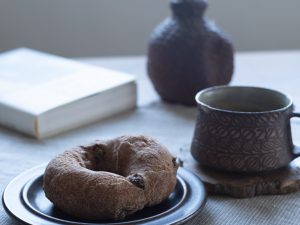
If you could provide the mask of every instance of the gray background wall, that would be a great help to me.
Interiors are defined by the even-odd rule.
[[[169,15],[168,0],[0,0],[0,52],[20,46],[26,46],[53,53],[71,57],[86,56],[137,55],[145,53],[149,34],[162,19]],[[300,49],[300,0],[209,0],[209,6],[207,14],[212,19],[230,35],[238,51],[270,50],[285,49]]]

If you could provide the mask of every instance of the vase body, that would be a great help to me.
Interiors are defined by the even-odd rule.
[[[153,32],[151,36],[148,48],[148,62],[147,64],[148,74],[156,90],[163,100],[170,102],[188,105],[196,105],[195,96],[198,91],[205,88],[218,85],[224,85],[229,83],[233,73],[234,55],[233,47],[231,43],[224,33],[216,27],[213,23],[206,19],[203,15],[207,5],[205,0],[172,0],[170,4],[172,11],[172,16],[163,21]]]

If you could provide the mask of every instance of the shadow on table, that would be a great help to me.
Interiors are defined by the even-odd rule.
[[[19,139],[26,140],[27,142],[31,142],[33,143],[39,141],[28,135],[17,131],[10,128],[5,127],[0,125],[0,136],[7,137],[11,138],[12,143],[14,139],[15,140],[21,140]]]
[[[120,135],[135,133],[142,133],[147,132],[152,129],[158,129],[157,126],[163,121],[174,121],[174,119],[179,119],[185,121],[193,125],[195,120],[196,114],[196,107],[186,107],[178,105],[169,104],[161,102],[153,102],[148,105],[136,108],[136,109],[110,117],[106,119],[86,125],[68,132],[52,137],[51,137],[46,140],[53,140],[71,137],[72,136],[78,136],[79,138],[83,136],[85,140],[95,138],[95,134],[102,134],[100,138],[109,138],[114,137]],[[77,135],[83,133],[85,135]]]
[[[145,107],[150,108],[158,109],[158,111],[163,111],[172,115],[177,116],[175,117],[180,117],[187,120],[194,121],[196,120],[197,107],[178,105],[180,104],[175,104],[167,103],[163,101],[159,101],[151,103]]]

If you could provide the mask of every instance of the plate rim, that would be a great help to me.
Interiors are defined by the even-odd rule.
[[[190,183],[187,181],[183,175],[185,173],[190,175],[189,179],[198,180],[198,185],[200,186],[201,200],[198,207],[187,215],[181,216],[183,217],[170,222],[173,224],[181,224],[189,220],[199,213],[203,208],[207,201],[207,193],[205,189],[204,183],[201,181],[200,177],[193,172],[185,168],[180,167],[175,178],[179,179],[184,190],[184,196],[180,200],[175,206],[160,214],[142,219],[131,221],[119,221],[115,223],[113,222],[109,225],[134,224],[150,224],[160,219],[170,215],[178,210],[181,206],[186,204],[185,202],[191,197],[186,195],[192,195],[188,191]],[[22,182],[22,186],[18,193],[19,202],[22,202],[27,205],[22,205],[22,207],[26,208],[28,213],[33,214],[46,222],[50,224],[58,224],[58,222],[62,224],[80,224],[80,222],[65,221],[58,218],[53,218],[42,213],[43,212],[38,212],[27,204],[22,197],[24,188],[38,178],[43,175],[43,171],[46,167],[47,164],[41,164],[43,165],[36,166],[21,173],[11,180],[4,190],[2,196],[2,204],[7,214],[11,217],[23,223],[27,224],[31,224],[30,222],[24,221],[20,215],[13,210],[8,207],[6,203],[6,196],[8,191],[10,187],[13,183],[23,179],[23,176],[28,176],[29,172],[33,172],[30,177],[31,178],[26,179],[26,182]],[[106,223],[84,222],[83,224],[91,225],[102,224]]]
[[[26,205],[28,209],[32,211],[34,213],[41,216],[42,217],[49,219],[56,222],[68,223],[72,223],[72,221],[59,219],[60,218],[55,218],[41,212],[36,209],[30,204],[26,194],[33,183],[40,178],[40,177],[44,175],[42,174],[36,176],[29,180],[28,181],[23,187],[20,193],[21,199]],[[183,179],[179,176],[176,176],[176,178],[180,183],[183,189],[183,194],[178,203],[177,203],[171,208],[159,214],[142,219],[139,219],[131,221],[126,221],[122,222],[122,221],[114,223],[110,223],[110,224],[114,224],[123,223],[123,224],[132,223],[146,222],[163,216],[163,215],[173,211],[177,209],[183,202],[187,194],[187,186]],[[85,222],[91,225],[95,225],[100,223],[94,222]],[[79,223],[78,221],[74,224]]]

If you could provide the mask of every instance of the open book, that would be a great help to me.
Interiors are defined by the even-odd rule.
[[[39,138],[43,138],[93,122],[135,107],[137,97],[136,82],[133,76],[110,70],[80,63],[75,61],[55,56],[24,48],[21,48],[0,54],[0,123],[6,126]]]

